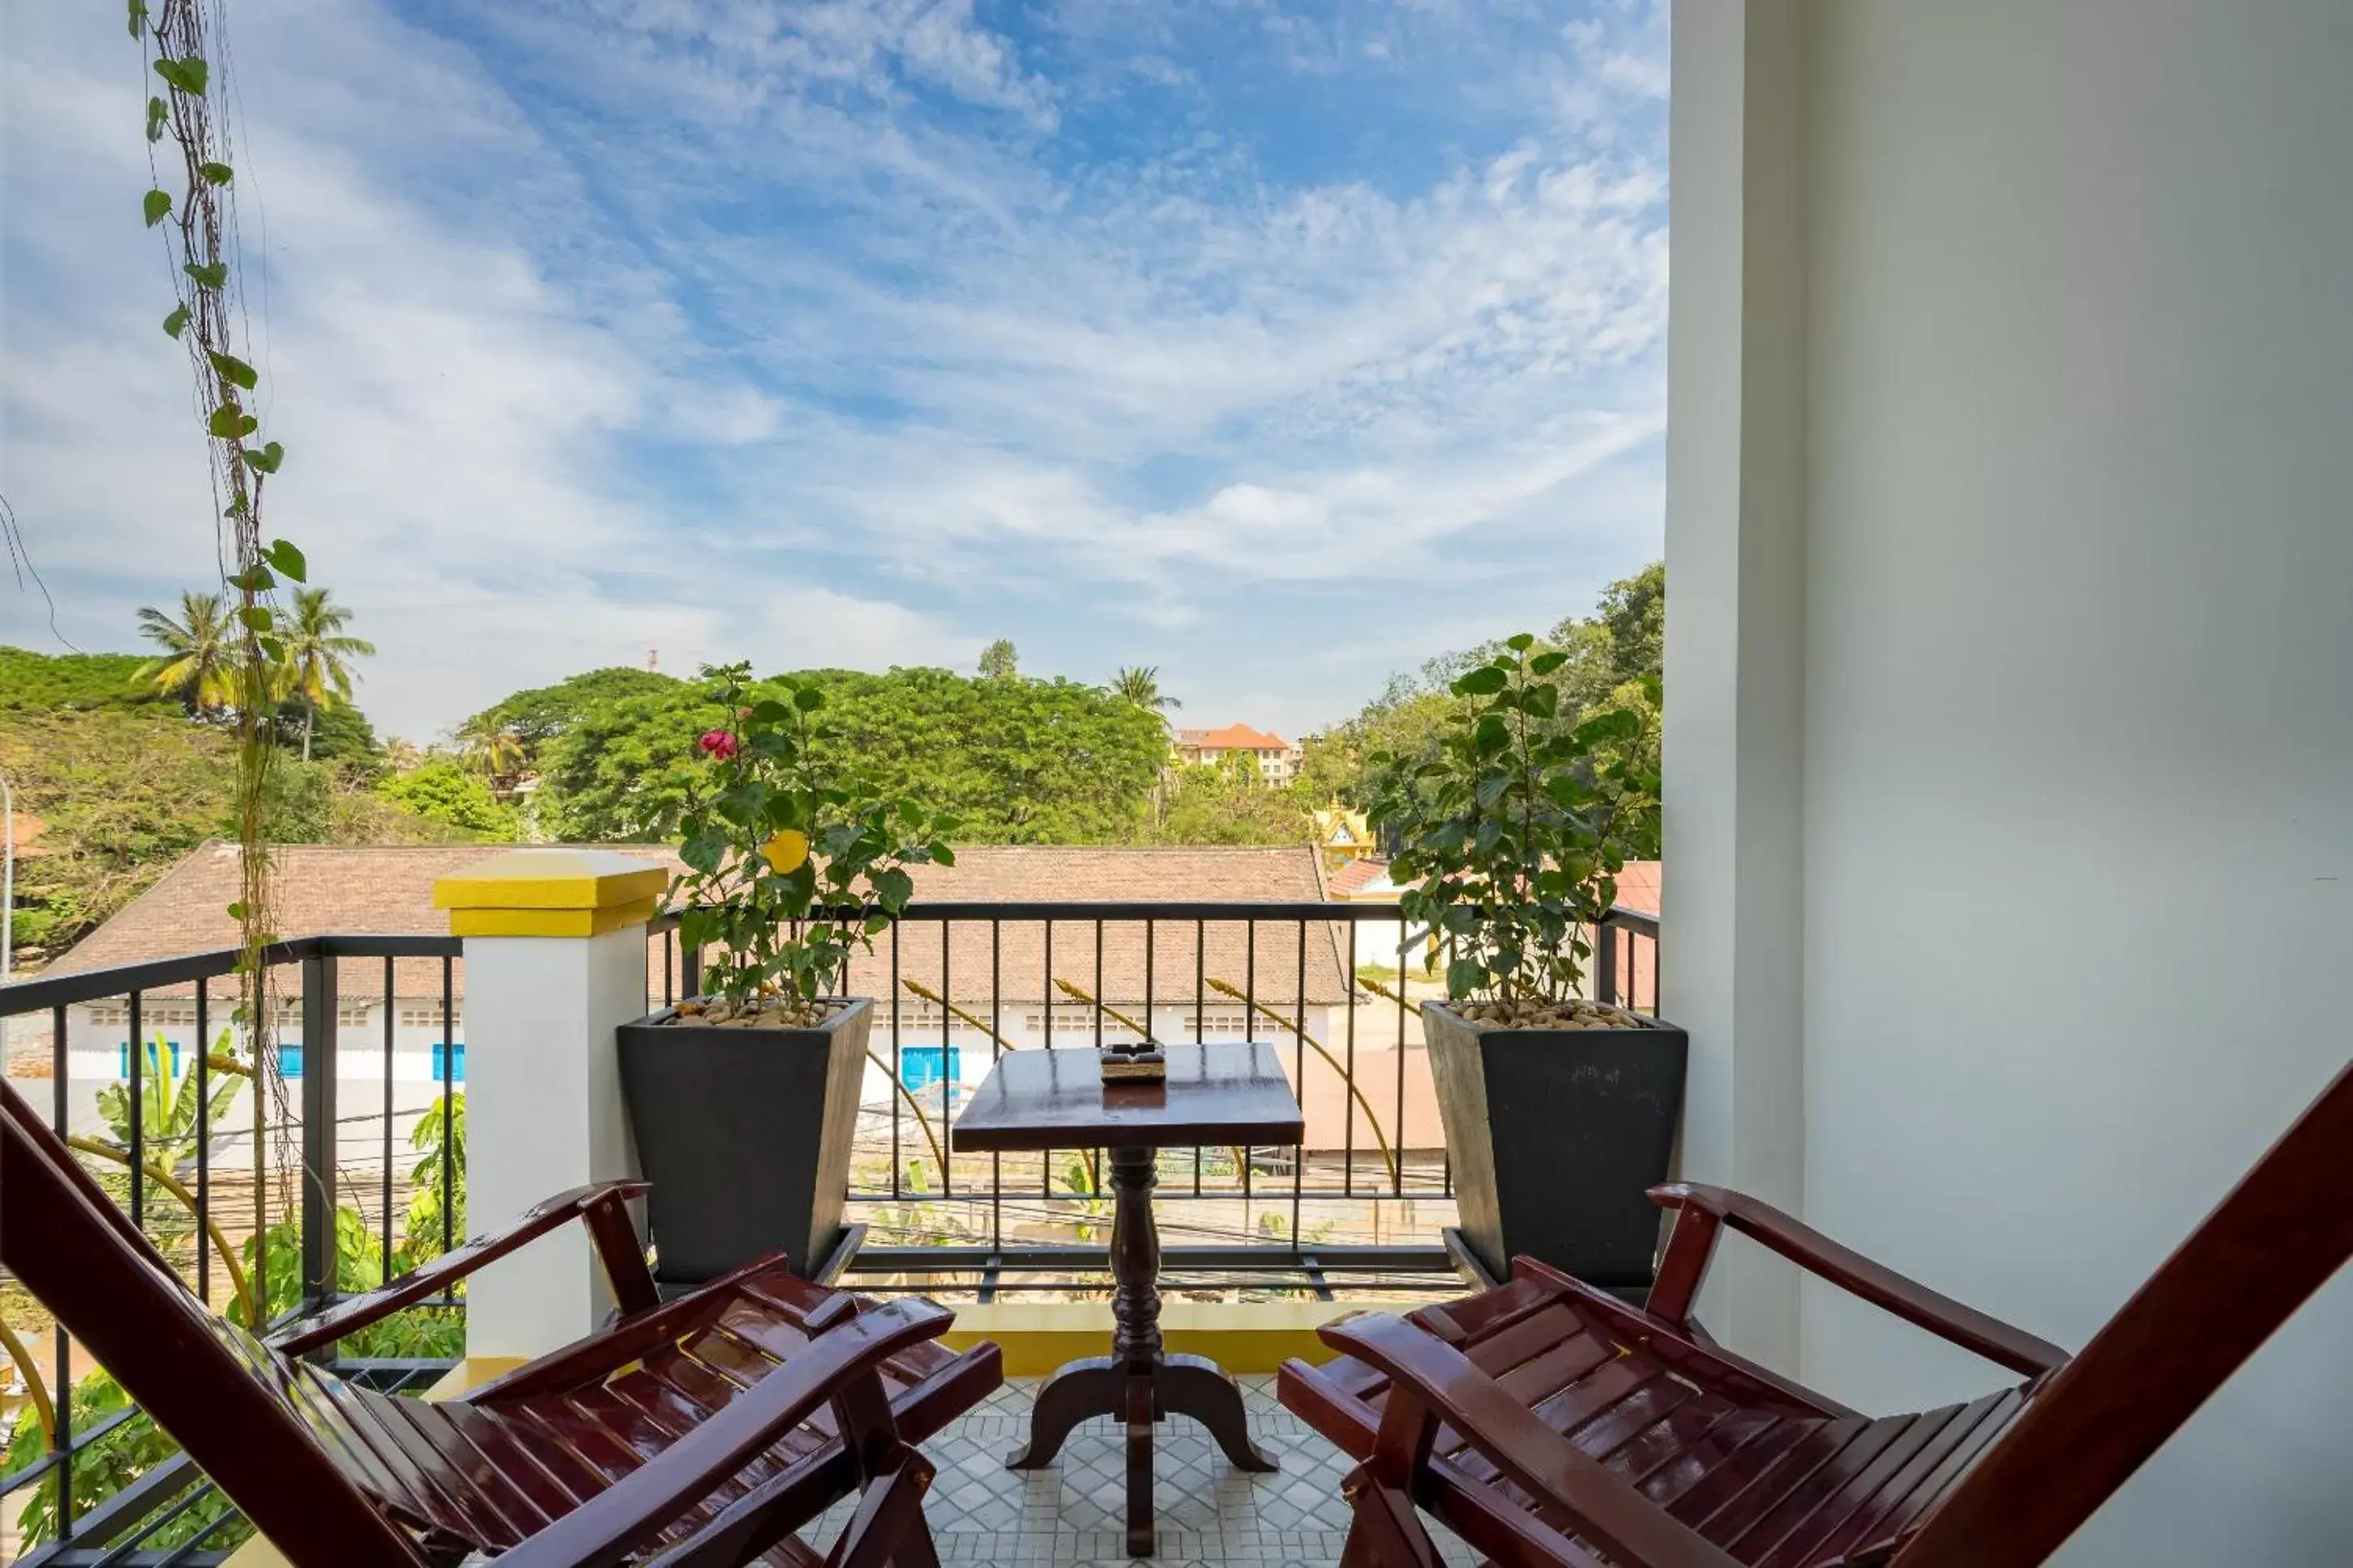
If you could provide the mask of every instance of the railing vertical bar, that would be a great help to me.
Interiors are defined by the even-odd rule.
[[[890,928],[891,1049],[890,1074],[892,1082],[885,1088],[890,1111],[891,1155],[891,1194],[894,1200],[902,1197],[902,1113],[899,1090],[904,1079],[902,1060],[902,994],[900,922],[894,920]]]
[[[1346,934],[1343,964],[1346,1015],[1345,1039],[1344,1058],[1345,1088],[1343,1101],[1345,1119],[1344,1124],[1344,1197],[1352,1197],[1354,1167],[1353,1137],[1356,1104],[1355,1096],[1356,1062],[1356,1006],[1357,983],[1355,972],[1356,926],[1352,921],[1345,927]]]
[[[144,1160],[143,1073],[146,1053],[142,1026],[142,992],[135,988],[127,993],[128,1047],[127,1050],[130,1165],[129,1184],[131,1217],[134,1227],[144,1232]]]
[[[942,1189],[944,1195],[953,1195],[952,1154],[947,1152],[945,1142],[953,1120],[953,1026],[952,940],[951,923],[944,916],[940,922],[942,949],[941,991],[944,1001],[941,1024]]]
[[[338,1282],[336,1236],[336,1194],[338,1121],[336,1058],[338,1009],[336,958],[321,952],[301,960],[302,1149],[300,1195],[302,1301],[311,1310],[329,1302]]]
[[[195,985],[195,1032],[196,1089],[195,1146],[196,1173],[196,1213],[195,1254],[198,1300],[210,1309],[210,1249],[206,1244],[206,1228],[209,1219],[210,1190],[211,1084],[209,1068],[208,995],[209,977],[199,977]]]
[[[1406,1032],[1408,1021],[1408,968],[1410,930],[1400,904],[1398,913],[1395,1107],[1392,1126],[1396,1132],[1392,1149],[1398,1151],[1391,1170],[1393,1196],[1402,1197],[1402,1149],[1404,1145],[1403,1123],[1406,1089]]]
[[[1196,990],[1194,1017],[1195,1044],[1205,1044],[1204,1016],[1206,994],[1205,978],[1206,921],[1196,919]],[[1198,1197],[1203,1190],[1203,1151],[1197,1145],[1193,1152],[1193,1194]]]
[[[1305,988],[1308,921],[1303,918],[1298,921],[1294,1001],[1294,1081],[1303,1109],[1306,1100],[1305,1076]],[[1303,1141],[1294,1150],[1291,1235],[1292,1249],[1296,1256],[1302,1245],[1302,1208],[1305,1156],[1304,1122],[1303,1116]],[[1344,1084],[1342,1101],[1344,1109],[1350,1105]]]
[[[1053,921],[1050,916],[1042,921],[1043,983],[1041,989],[1041,1047],[1051,1050],[1053,1043],[1053,1010],[1055,991],[1053,984]],[[1040,1196],[1051,1200],[1052,1149],[1040,1152]]]
[[[1252,918],[1245,920],[1246,952],[1243,1021],[1243,1036],[1246,1040],[1254,1040],[1257,1035],[1255,985],[1255,941],[1257,920]],[[1252,1195],[1252,1167],[1254,1161],[1254,1147],[1246,1144],[1241,1151],[1241,1189],[1244,1204],[1244,1228],[1248,1230],[1250,1221],[1250,1205]]]
[[[454,1249],[454,1166],[459,1156],[454,1128],[454,960],[445,953],[441,961],[441,1009],[442,1064],[440,1110],[442,1122],[439,1152],[439,1170],[441,1181],[441,1243],[444,1256]]]
[[[388,1285],[392,1278],[393,1231],[392,1225],[394,1167],[393,1125],[395,1113],[394,1090],[394,1062],[396,982],[394,958],[388,954],[384,960],[383,1087],[382,1254],[384,1284]]]
[[[992,1068],[1002,1055],[1000,995],[1001,986],[1001,921],[992,918],[990,922],[991,952],[989,1030]],[[1002,1247],[1002,1153],[992,1151],[991,1222],[991,1251],[1000,1251]]]
[[[1104,942],[1104,921],[1099,915],[1094,921],[1093,982],[1094,1011],[1093,1024],[1094,1046],[1099,1053],[1104,1044],[1105,1004],[1103,962]],[[1106,1155],[1103,1150],[1097,1149],[1094,1169],[1098,1173],[1107,1169]]]
[[[1652,995],[1651,1016],[1661,1016],[1662,1009],[1662,998],[1663,956],[1662,944],[1655,934],[1651,939],[1651,947],[1652,957]]]
[[[53,1129],[61,1140],[69,1134],[69,1063],[68,1042],[68,1010],[63,1005],[52,1008]],[[56,1379],[55,1417],[59,1452],[72,1454],[73,1374],[71,1340],[62,1323],[55,1326]],[[72,1465],[69,1459],[58,1468],[59,1540],[71,1540],[75,1522]]]

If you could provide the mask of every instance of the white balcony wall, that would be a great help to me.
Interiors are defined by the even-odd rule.
[[[2353,1051],[2353,5],[2052,0],[1679,0],[1675,12],[1675,310],[1670,445],[1667,1010],[1695,1029],[1687,1167],[1709,1179],[1757,1178],[1818,1226],[1933,1284],[2072,1347],[2090,1337]],[[2062,1554],[2065,1563],[2344,1563],[2353,1535],[2353,1279],[2340,1276]],[[1719,1294],[1733,1338],[1866,1410],[1912,1408],[1990,1387],[1999,1373],[1831,1292],[1762,1272]],[[1801,1103],[1764,1079],[1791,1071]]]

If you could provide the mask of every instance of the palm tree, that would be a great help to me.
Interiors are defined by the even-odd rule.
[[[152,606],[140,608],[137,617],[142,635],[165,651],[142,667],[136,679],[152,681],[161,691],[184,702],[192,712],[206,713],[224,708],[234,700],[237,686],[237,632],[218,594],[182,593],[180,619],[175,621],[165,612]]]
[[[329,589],[299,587],[293,592],[293,608],[280,616],[278,635],[284,647],[281,668],[285,694],[304,701],[302,760],[309,762],[317,710],[351,697],[352,677],[346,659],[375,655],[375,646],[367,640],[341,634],[353,616],[351,610],[331,604]]]
[[[1155,667],[1123,667],[1115,672],[1112,685],[1114,694],[1149,711],[1158,713],[1167,709],[1182,707],[1180,700],[1162,694],[1157,683]]]
[[[509,728],[487,723],[479,716],[459,728],[458,735],[465,760],[491,782],[494,787],[501,789],[523,769],[527,757],[522,739]]]

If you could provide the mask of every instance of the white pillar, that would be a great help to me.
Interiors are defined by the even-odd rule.
[[[1799,19],[1793,0],[1677,0],[1672,18],[1672,195],[1674,276],[1669,356],[1666,556],[1670,584],[1665,656],[1662,1013],[1688,1028],[1693,1045],[1681,1169],[1684,1178],[1734,1186],[1797,1213],[1801,1207],[1804,1152],[1803,774],[1805,699],[1805,300]],[[1736,1239],[1725,1244],[1699,1309],[1708,1327],[1745,1354],[1788,1372],[1797,1367],[1799,1293],[1792,1269]]]
[[[507,1224],[537,1201],[573,1185],[634,1175],[636,1164],[621,1094],[615,1030],[645,1014],[647,925],[667,880],[662,868],[614,852],[547,849],[509,852],[436,883],[436,904],[451,910],[451,931],[463,939],[465,974],[468,1225],[477,1235]],[[610,1296],[583,1229],[575,1224],[475,1274],[468,1288],[468,1353],[475,1357],[536,1356],[594,1330]]]

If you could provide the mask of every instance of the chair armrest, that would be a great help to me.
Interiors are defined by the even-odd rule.
[[[907,1300],[889,1303],[839,1321],[645,1465],[499,1558],[500,1568],[598,1568],[619,1563],[732,1477],[736,1477],[786,1432],[807,1420],[860,1378],[878,1376],[882,1361],[916,1343],[937,1337],[953,1322],[953,1313],[927,1300]]]
[[[1736,1559],[1675,1519],[1594,1459],[1579,1451],[1451,1346],[1400,1317],[1368,1311],[1326,1326],[1319,1332],[1327,1344],[1388,1374],[1392,1384],[1383,1431],[1368,1467],[1387,1485],[1406,1484],[1419,1500],[1430,1498],[1429,1457],[1436,1424],[1441,1420],[1538,1503],[1538,1511],[1553,1528],[1590,1542],[1628,1568],[1738,1568]],[[1379,1476],[1385,1452],[1413,1455],[1414,1477]],[[1398,1418],[1419,1424],[1418,1434],[1393,1434],[1388,1429]]]
[[[1841,1245],[1778,1208],[1736,1191],[1697,1184],[1675,1184],[1650,1189],[1652,1203],[1679,1214],[1651,1297],[1652,1314],[1683,1324],[1714,1248],[1719,1228],[1726,1226],[1865,1301],[2006,1368],[2029,1376],[2042,1375],[2066,1364],[2070,1355],[2056,1345],[1936,1291]]]
[[[457,1281],[578,1217],[590,1222],[608,1274],[628,1268],[625,1248],[610,1245],[612,1217],[627,1222],[619,1205],[650,1191],[649,1182],[628,1181],[587,1184],[559,1193],[535,1205],[503,1231],[482,1236],[406,1273],[376,1290],[357,1296],[267,1337],[268,1343],[290,1355],[301,1355],[443,1291]],[[635,1279],[616,1277],[612,1283],[626,1303],[638,1297]],[[647,1275],[641,1254],[635,1258],[637,1275]],[[652,1284],[648,1275],[643,1290],[649,1297]]]

